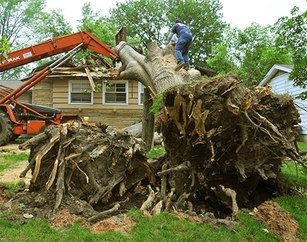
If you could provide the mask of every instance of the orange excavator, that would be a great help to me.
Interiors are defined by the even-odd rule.
[[[105,44],[87,31],[80,31],[80,32],[63,36],[56,37],[40,43],[23,49],[8,53],[8,58],[1,57],[0,68],[0,72],[48,57],[66,52],[63,56],[42,70],[15,90],[5,86],[0,85],[0,109],[0,145],[5,145],[10,141],[22,134],[36,134],[43,131],[49,125],[56,125],[72,120],[81,120],[78,115],[72,114],[65,114],[59,109],[39,105],[24,103],[17,100],[18,97],[42,80],[55,69],[71,58],[80,51],[85,49],[89,49],[112,59],[113,60],[118,57],[111,47]]]

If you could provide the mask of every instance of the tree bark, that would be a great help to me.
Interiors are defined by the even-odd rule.
[[[163,50],[159,48],[155,41],[149,43],[147,46],[147,56],[145,57],[137,52],[125,42],[120,42],[115,48],[115,50],[119,56],[123,65],[120,71],[121,78],[129,80],[137,80],[146,86],[151,88],[155,93],[159,93],[166,87],[184,83],[186,82],[195,80],[200,78],[201,76],[199,71],[195,70],[185,71],[183,68],[179,71],[173,71],[177,64],[173,45],[168,45]]]
[[[155,119],[154,115],[150,110],[151,107],[153,103],[151,96],[150,96],[148,88],[144,88],[144,101],[143,108],[142,127],[142,133],[141,137],[142,139],[146,144],[148,150],[150,150],[153,148],[154,144],[154,139]]]
[[[137,80],[143,84],[146,87],[154,92],[151,96],[161,92],[166,87],[180,84],[198,79],[202,76],[198,70],[192,70],[186,71],[183,69],[179,71],[173,71],[177,64],[174,46],[170,44],[163,50],[159,48],[156,42],[150,42],[147,46],[147,56],[145,57],[137,52],[125,42],[121,42],[116,46],[115,50],[119,56],[123,65],[120,70],[120,76],[124,79]],[[149,112],[150,106],[152,104],[146,102],[146,98],[145,100],[143,114],[142,137],[149,149],[153,147],[154,129],[154,115]],[[144,90],[144,98],[148,91]]]

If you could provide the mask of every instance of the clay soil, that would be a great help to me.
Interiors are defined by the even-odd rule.
[[[142,190],[141,186],[136,189],[140,189],[138,197],[131,198],[128,202],[124,203],[120,209],[110,214],[100,217],[94,221],[89,222],[87,218],[96,214],[95,210],[86,202],[66,195],[60,208],[55,214],[52,210],[53,203],[48,202],[54,200],[55,195],[48,192],[30,192],[27,187],[31,176],[29,171],[25,178],[19,178],[20,171],[23,171],[27,164],[27,161],[22,161],[15,166],[6,170],[0,174],[0,213],[4,214],[9,221],[14,222],[25,223],[30,219],[40,219],[50,224],[51,227],[56,228],[69,227],[79,220],[82,226],[89,227],[92,233],[101,233],[111,230],[127,234],[137,221],[127,216],[127,212],[132,208],[140,208],[141,204],[145,200],[147,195]],[[295,241],[297,230],[299,227],[297,221],[291,219],[290,214],[284,210],[275,202],[264,202],[250,214],[256,219],[267,224],[272,231],[282,236],[285,241]],[[9,198],[5,191],[8,188],[2,183],[16,183],[21,180],[25,181],[25,187],[17,193],[13,199]],[[217,223],[214,217],[205,221],[196,215],[181,214],[177,214],[180,218],[188,220],[192,222],[201,223]],[[11,144],[0,148],[0,155],[4,154],[26,152],[18,150],[18,144]],[[7,215],[6,211],[12,211],[19,215],[11,217]]]

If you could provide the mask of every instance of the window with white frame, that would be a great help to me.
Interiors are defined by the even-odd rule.
[[[84,80],[71,80],[69,83],[69,104],[93,104],[93,93],[89,82]]]
[[[103,88],[103,104],[108,104],[123,105],[127,105],[128,103],[128,81],[111,81],[108,83],[104,83]]]
[[[138,103],[139,105],[143,105],[144,103],[144,85],[140,82],[138,82]]]

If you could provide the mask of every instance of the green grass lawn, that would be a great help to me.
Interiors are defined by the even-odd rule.
[[[104,234],[91,234],[88,228],[81,228],[78,222],[73,226],[69,228],[62,228],[58,230],[52,229],[48,224],[38,220],[32,220],[22,226],[18,223],[11,224],[4,219],[0,219],[0,235],[3,241],[191,241],[255,241],[283,241],[280,237],[270,232],[265,234],[264,229],[267,229],[265,225],[261,225],[256,221],[251,219],[248,214],[239,213],[240,223],[231,230],[222,226],[218,227],[212,225],[192,223],[178,218],[171,214],[164,212],[151,218],[144,217],[141,211],[137,210],[132,210],[127,214],[138,219],[138,223],[133,228],[127,236],[117,232],[108,232]]]
[[[7,222],[5,213],[0,214],[0,240],[7,241],[222,241],[283,241],[280,237],[270,232],[265,232],[266,226],[251,218],[250,214],[241,212],[238,214],[240,223],[231,230],[223,226],[215,226],[206,224],[202,225],[182,220],[171,214],[164,212],[151,218],[143,216],[141,211],[133,209],[127,214],[139,220],[127,236],[116,232],[109,232],[102,234],[91,234],[88,228],[83,228],[77,223],[69,228],[53,229],[46,223],[39,220],[31,220],[23,224],[18,223],[20,220],[16,214],[16,223]],[[297,220],[300,226],[299,233],[299,239],[302,241],[307,241],[307,199],[303,197],[284,196],[274,199],[280,206],[290,212],[293,219]],[[283,163],[282,172],[290,184],[299,188],[307,184],[307,177],[306,172],[300,165],[296,166],[291,160]],[[14,154],[1,156],[0,161],[0,172],[23,160],[28,160],[28,154]],[[159,146],[149,152],[149,156],[153,157],[164,154],[164,147]],[[307,148],[307,143],[299,143],[300,150]],[[12,192],[20,186],[20,184],[11,184]]]
[[[307,149],[307,142],[297,142],[299,150],[301,151]]]
[[[291,161],[284,161],[281,170],[283,175],[288,178],[288,182],[289,182],[294,186],[299,186],[304,187],[304,185],[307,189],[307,170],[300,165],[301,164],[296,164],[295,162]]]
[[[285,196],[274,199],[281,207],[291,213],[291,217],[297,221],[298,221],[300,227],[299,230],[299,238],[303,241],[307,241],[307,200],[306,198],[304,199],[300,197],[294,196]]]
[[[25,153],[22,153],[18,154],[5,154],[0,156],[0,172],[4,171],[4,170],[9,168],[12,167],[18,163],[22,161],[28,160],[29,156],[29,154]]]

